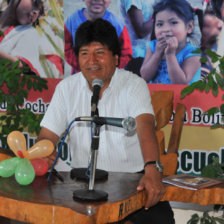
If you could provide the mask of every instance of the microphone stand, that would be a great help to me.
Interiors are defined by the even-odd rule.
[[[88,189],[83,189],[77,190],[73,192],[73,198],[76,199],[83,201],[103,201],[107,200],[108,196],[108,193],[100,190],[94,190],[95,178],[96,171],[97,157],[99,145],[100,133],[100,129],[101,125],[97,125],[96,123],[93,123],[93,132],[91,145],[91,149],[90,168],[90,172],[89,185]],[[100,116],[98,114],[98,110],[96,107],[95,116]],[[92,115],[94,116],[95,115],[91,114]]]
[[[89,186],[89,190],[93,190],[94,188],[95,176],[96,172],[97,156],[98,152],[99,144],[100,125],[93,123],[93,133],[91,145],[91,150],[90,167],[90,171]]]

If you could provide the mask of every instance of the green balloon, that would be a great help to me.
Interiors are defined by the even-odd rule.
[[[35,172],[32,165],[29,160],[25,158],[26,159],[22,159],[22,160],[18,165],[16,168],[15,173],[15,178],[18,183],[22,185],[26,185],[31,184],[35,177]]]
[[[8,177],[12,176],[15,172],[17,166],[21,161],[22,159],[18,157],[12,157],[14,158],[7,159],[0,162],[0,176],[3,177]]]

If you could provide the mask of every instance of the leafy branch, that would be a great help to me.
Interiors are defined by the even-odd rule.
[[[185,88],[181,92],[181,100],[196,90],[203,91],[207,93],[212,92],[213,96],[216,97],[219,95],[219,90],[224,90],[224,81],[222,75],[224,75],[224,57],[221,56],[209,49],[205,50],[206,57],[201,57],[201,63],[206,63],[210,57],[212,64],[219,64],[212,69],[204,79],[193,83]],[[219,163],[219,159],[214,157],[212,163],[204,167],[201,172],[201,176],[214,177],[222,177],[223,179],[224,173],[223,171],[224,165]],[[224,219],[222,218],[211,216],[209,214],[206,210],[200,218],[198,214],[193,214],[191,218],[187,223],[188,224],[224,224]],[[224,111],[224,104],[221,104],[219,107],[217,106],[211,108],[203,113],[209,116],[220,112],[222,115],[222,122],[223,124],[217,123],[211,126],[211,128],[217,128],[219,127],[224,128],[224,115],[223,117]],[[223,209],[223,207],[219,205],[215,205],[219,210],[219,208]],[[196,52],[202,53],[200,49]],[[221,99],[224,100],[224,93]]]
[[[0,138],[2,145],[2,147],[7,148],[6,138],[9,133],[14,130],[22,131],[27,128],[28,132],[38,134],[40,130],[39,124],[42,119],[43,115],[39,115],[35,114],[29,109],[23,109],[24,100],[28,98],[29,92],[31,90],[37,91],[41,92],[43,89],[47,89],[47,80],[43,79],[36,75],[30,74],[29,68],[25,67],[21,68],[18,67],[19,61],[12,64],[12,62],[4,59],[0,59],[0,105],[6,105],[6,113],[1,115],[0,116]]]
[[[193,214],[191,218],[187,223],[188,224],[214,224],[218,223],[220,224],[224,224],[224,220],[222,218],[211,216],[209,215],[208,211],[205,211],[202,216],[203,217],[199,217],[199,215],[197,214]]]
[[[212,63],[218,63],[218,66],[212,69],[206,77],[202,80],[197,81],[186,87],[181,91],[181,99],[185,98],[188,95],[195,91],[195,90],[204,91],[207,93],[211,91],[213,95],[213,96],[217,97],[219,93],[219,89],[224,90],[224,80],[221,74],[224,74],[224,56],[221,56],[209,49],[207,49],[205,53],[210,58]],[[211,108],[204,112],[204,114],[206,114],[209,116],[219,112],[223,115],[224,113],[224,104],[222,104],[218,107],[216,106]],[[220,127],[224,128],[224,124],[219,124],[219,123],[212,125],[211,128],[216,128]],[[202,57],[201,59],[201,63],[206,63],[208,59],[206,57]],[[222,119],[223,123],[224,123],[224,116],[222,116]],[[224,100],[224,93],[222,96],[222,100]],[[197,52],[201,52],[199,49]]]

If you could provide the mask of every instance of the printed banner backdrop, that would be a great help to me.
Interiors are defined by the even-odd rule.
[[[183,85],[148,84],[151,93],[158,90],[174,90],[174,111],[175,113],[176,104],[179,102],[183,103],[186,107],[185,121],[180,142],[179,155],[179,161],[178,172],[200,174],[200,169],[211,162],[213,156],[219,156],[220,162],[224,162],[224,154],[223,129],[210,129],[210,125],[214,124],[221,119],[221,115],[217,114],[211,117],[202,114],[208,109],[213,106],[219,106],[221,103],[221,95],[224,92],[220,92],[218,97],[214,98],[211,92],[207,94],[197,91],[187,96],[181,100],[180,97],[181,90],[187,86]],[[30,92],[29,97],[24,104],[24,108],[30,108],[35,113],[45,113],[57,84],[62,80],[58,79],[48,79],[48,90],[46,90],[41,93]],[[65,143],[62,149],[61,161],[58,165],[57,169],[67,170],[71,169],[66,166],[70,164],[70,155],[68,143]],[[172,125],[172,118],[169,125],[164,128],[166,145],[167,146]],[[26,133],[26,137],[28,141],[28,148],[34,144],[35,136],[31,136]],[[6,105],[2,104],[0,108],[1,113],[5,111]]]
[[[224,130],[220,128],[216,129],[211,129],[210,126],[215,123],[221,123],[221,114],[216,114],[210,117],[203,114],[208,109],[215,106],[219,106],[223,103],[222,100],[223,91],[221,91],[217,97],[214,97],[211,92],[207,94],[203,92],[197,91],[187,96],[181,100],[180,97],[181,90],[187,86],[181,85],[167,85],[149,84],[150,92],[157,90],[174,90],[174,111],[178,102],[183,103],[186,107],[185,119],[184,126],[182,132],[179,150],[178,165],[178,172],[183,173],[190,173],[199,174],[201,169],[207,164],[211,163],[213,156],[219,157],[219,161],[224,163],[224,145],[223,138]],[[164,128],[166,145],[167,147],[168,145],[169,136],[172,125],[172,120],[169,125]]]
[[[181,90],[186,86],[182,85],[152,84],[148,84],[150,92],[158,90],[174,90],[174,113],[177,102],[183,103],[186,107],[185,121],[182,133],[179,152],[179,161],[178,172],[199,174],[200,170],[206,165],[211,162],[213,156],[219,157],[220,162],[224,162],[224,146],[223,137],[224,130],[220,129],[211,130],[210,125],[221,121],[221,114],[217,114],[211,117],[203,114],[210,107],[221,105],[221,94],[216,98],[210,93],[206,94],[199,91],[198,90],[181,100],[180,97]],[[64,61],[64,32],[63,27],[64,23],[70,14],[86,6],[84,1],[64,0],[47,0],[45,15],[40,21],[40,27],[36,27],[41,39],[41,43],[39,51],[40,62],[41,64],[42,77],[47,77],[48,83],[48,90],[38,93],[31,91],[28,98],[24,103],[23,108],[29,108],[35,113],[45,113],[49,104],[56,86],[61,79],[71,75],[72,69],[70,65]],[[69,144],[66,142],[62,149],[62,153],[60,157],[61,162],[57,164],[57,169],[65,170],[69,170],[70,158]],[[113,0],[107,9],[119,17],[121,17],[119,0]],[[172,118],[169,124],[164,128],[166,145],[168,145],[169,135],[172,125]],[[34,143],[36,137],[24,132],[27,140],[27,148],[31,147]],[[202,8],[202,0],[188,0],[196,8]],[[0,112],[4,113],[6,109],[6,105],[4,103],[0,105]],[[27,50],[34,50],[28,47],[28,42],[24,44],[27,46]]]

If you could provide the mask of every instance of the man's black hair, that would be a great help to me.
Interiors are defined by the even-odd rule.
[[[82,46],[86,46],[93,42],[98,42],[108,47],[108,49],[112,51],[113,55],[117,55],[120,57],[121,53],[121,49],[118,37],[116,31],[116,30],[113,25],[109,22],[100,18],[93,21],[89,21],[89,20],[81,24],[78,28],[75,34],[75,43],[74,50],[77,57],[80,49]]]

